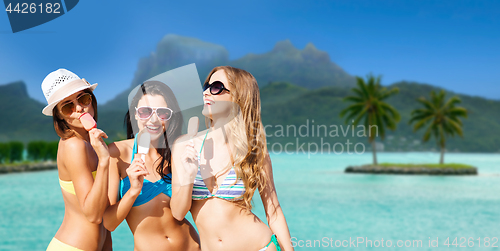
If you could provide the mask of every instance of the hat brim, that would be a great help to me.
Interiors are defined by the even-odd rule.
[[[47,116],[53,116],[53,114],[52,112],[54,107],[60,102],[66,98],[78,92],[87,89],[91,89],[89,90],[94,91],[98,84],[96,82],[95,84],[88,86],[83,86],[75,89],[70,92],[64,97],[49,104],[44,108],[43,107],[42,113]]]

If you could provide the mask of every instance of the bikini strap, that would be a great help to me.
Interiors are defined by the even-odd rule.
[[[208,134],[209,130],[208,128],[207,131],[207,132],[203,140],[202,145],[200,149],[199,153],[197,157],[198,161],[198,167],[200,167],[201,161],[201,153],[203,149],[204,144]]]
[[[204,143],[207,137],[209,130],[208,128],[207,131],[207,132],[202,143],[202,145],[200,149],[200,156],[204,145]]]

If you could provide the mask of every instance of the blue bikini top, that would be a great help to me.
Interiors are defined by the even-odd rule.
[[[163,193],[170,197],[171,197],[172,193],[171,186],[171,173],[165,176],[167,183],[162,178],[155,182],[152,182],[144,178],[142,189],[140,195],[136,199],[133,205],[133,207],[139,206],[148,202],[161,193]],[[128,176],[120,181],[120,190],[119,188],[120,200],[124,195],[130,188],[130,181]],[[133,152],[131,162],[134,160],[134,156],[137,152],[137,134],[134,140]]]

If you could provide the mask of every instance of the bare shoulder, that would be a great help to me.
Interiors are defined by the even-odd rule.
[[[190,139],[191,141],[191,136],[187,135],[188,134],[184,134],[180,136],[175,140],[174,144],[180,144],[188,142]],[[205,135],[207,130],[205,130],[198,132],[193,138],[193,139],[195,142],[196,145],[196,141],[204,140],[203,139]]]
[[[185,149],[186,146],[190,139],[190,138],[191,137],[186,134],[179,136],[174,142],[172,146],[172,156],[180,156],[180,155],[182,151],[181,149]]]
[[[264,156],[264,159],[262,163],[262,171],[265,176],[271,180],[273,179],[273,172],[271,159],[269,153],[270,152],[266,152]]]
[[[271,160],[270,156],[269,151],[267,151],[263,154],[265,155],[265,159],[266,163],[267,161],[271,162]]]
[[[263,164],[266,166],[270,166],[267,168],[271,168],[272,165],[270,155],[268,151],[267,150],[264,154],[264,160]]]
[[[77,137],[72,137],[67,139],[61,140],[61,145],[65,148],[63,149],[74,150],[83,149],[86,147],[86,143],[84,140]]]
[[[109,150],[111,159],[110,160],[110,170],[118,170],[118,175],[125,174],[126,169],[130,164],[130,159],[132,158],[133,150],[134,138],[125,140],[114,142],[108,145]]]
[[[114,142],[108,145],[108,148],[110,152],[111,157],[118,157],[120,154],[121,153],[128,150],[132,150],[134,141],[134,139],[129,139],[125,140]]]
[[[180,136],[175,140],[174,145],[190,140],[190,136],[186,134]]]
[[[210,129],[207,129],[200,131],[196,134],[195,138],[203,139],[207,133],[207,131]]]
[[[84,141],[84,140],[77,137],[72,137],[67,139],[61,140],[59,146],[61,151],[59,152],[61,153],[63,158],[65,159],[69,157],[69,158],[73,159],[78,158],[87,158],[87,153],[88,143]]]
[[[108,148],[110,153],[110,157],[115,158],[121,158],[129,156],[131,156],[133,149],[134,139],[128,139],[126,140],[125,140],[114,142],[108,145]]]
[[[97,158],[93,152],[92,146],[84,140],[80,138],[76,137],[72,137],[60,141],[58,152],[58,167],[60,163],[61,165],[60,172],[59,176],[64,180],[76,180],[86,172],[90,173],[91,171],[95,170],[97,163]]]
[[[186,134],[179,136],[174,143],[172,148],[173,154],[174,156],[178,156],[182,151],[181,149],[185,149],[185,148],[192,138],[196,149],[197,148],[201,145],[204,138],[208,129],[199,132],[193,137],[190,136]]]

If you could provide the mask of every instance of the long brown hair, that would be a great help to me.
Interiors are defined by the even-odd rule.
[[[75,136],[76,132],[70,128],[68,124],[59,111],[59,110],[56,105],[53,109],[53,118],[54,128],[58,136],[59,136],[63,139],[67,139],[72,137]],[[96,97],[90,89],[85,89],[84,92],[90,94],[92,98],[92,102],[91,103],[94,111],[94,115],[93,117],[96,122],[97,122],[98,118],[98,114],[97,103]]]
[[[205,81],[208,82],[213,74],[219,70],[223,70],[229,82],[231,89],[230,94],[234,103],[238,104],[237,110],[233,109],[233,114],[234,118],[226,127],[231,131],[227,135],[230,143],[235,151],[232,155],[234,156],[234,163],[230,163],[234,168],[238,177],[243,180],[245,187],[245,192],[243,196],[244,204],[243,206],[248,209],[252,209],[251,200],[256,189],[262,190],[266,185],[266,179],[264,171],[264,163],[267,153],[266,137],[261,119],[261,105],[259,89],[256,79],[247,71],[229,66],[220,66],[214,68],[209,74]],[[207,117],[206,124],[213,122]]]
[[[134,131],[139,132],[138,123],[133,113],[131,117],[130,111],[134,111],[140,99],[146,95],[157,95],[162,96],[170,109],[172,109],[173,113],[168,126],[163,133],[164,141],[156,150],[161,157],[154,162],[153,165],[158,161],[160,161],[156,167],[156,171],[164,181],[169,182],[167,174],[171,173],[171,168],[172,164],[171,159],[171,151],[170,146],[181,133],[183,121],[183,117],[175,95],[167,85],[159,81],[149,81],[142,84],[133,98],[129,106],[129,111],[126,113],[124,121],[127,131],[127,140],[135,137]]]

